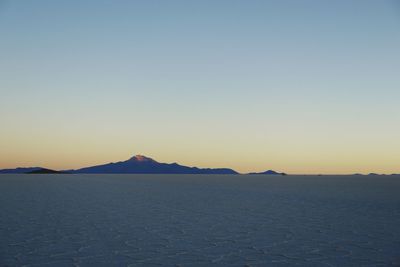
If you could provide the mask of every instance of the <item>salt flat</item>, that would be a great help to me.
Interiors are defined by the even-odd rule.
[[[0,175],[0,266],[213,266],[400,266],[400,176],[280,176],[210,175]]]

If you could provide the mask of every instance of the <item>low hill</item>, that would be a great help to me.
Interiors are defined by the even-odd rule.
[[[53,170],[44,168],[41,168],[39,169],[27,172],[25,173],[30,174],[66,174],[67,172]]]
[[[271,170],[267,170],[267,171],[256,173],[249,173],[249,175],[286,175],[286,173],[281,173]]]
[[[0,170],[0,174],[21,174],[30,172],[39,170],[44,168],[38,167],[18,167],[20,168],[10,169],[4,169]]]

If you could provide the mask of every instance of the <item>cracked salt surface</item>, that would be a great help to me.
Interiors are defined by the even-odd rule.
[[[400,266],[400,176],[324,176],[320,177],[306,176],[183,175],[0,175],[0,266]]]

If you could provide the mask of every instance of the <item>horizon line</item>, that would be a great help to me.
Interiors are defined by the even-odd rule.
[[[52,170],[56,171],[63,172],[73,171],[85,168],[100,166],[106,164],[113,164],[128,161],[134,159],[140,159],[137,161],[143,161],[150,160],[162,164],[177,164],[181,166],[185,166],[178,163],[176,161],[172,162],[160,162],[142,154],[136,154],[126,160],[112,161],[105,163],[94,164],[94,165],[75,168],[62,169],[56,168],[50,168],[39,166],[20,166],[0,169],[0,171],[8,170],[23,169],[33,168],[42,169]],[[389,173],[371,172],[359,172],[337,173],[326,173],[322,172],[308,173],[290,173],[283,171],[281,171],[276,173],[279,175],[304,176],[343,176],[358,175],[362,176],[371,175],[399,175],[400,173],[394,172]],[[226,167],[207,167],[189,166],[185,167],[204,169],[229,169],[234,171],[238,175],[263,175],[262,172],[272,171],[276,172],[275,170],[270,169],[258,172],[254,171],[246,172],[237,172],[234,168]],[[155,173],[130,173],[133,174],[157,174]],[[163,174],[162,172],[158,174]]]

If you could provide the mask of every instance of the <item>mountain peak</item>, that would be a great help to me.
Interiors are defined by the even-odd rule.
[[[155,162],[154,160],[148,157],[141,155],[135,155],[129,159],[130,161],[145,162]]]

